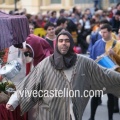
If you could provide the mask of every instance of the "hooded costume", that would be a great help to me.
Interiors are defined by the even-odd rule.
[[[48,43],[49,42],[47,42],[42,38],[32,34],[31,34],[27,37],[26,41],[26,45],[31,48],[31,49],[33,53],[33,57],[34,61],[33,59],[33,65],[35,66],[46,57],[53,53],[53,51],[51,47]]]
[[[45,58],[54,52],[53,51],[53,50],[47,41],[42,38],[32,34],[31,34],[27,37],[26,42],[26,46],[30,48],[32,52],[33,58],[33,66],[35,66]],[[26,67],[26,73],[27,75],[30,71],[30,64],[28,63]]]
[[[56,39],[56,45],[53,56],[51,57],[51,61],[53,65],[55,68],[56,69],[60,69],[58,70],[63,69],[69,68],[74,65],[76,61],[76,57],[77,57],[73,50],[74,44],[73,39],[70,33],[66,31],[61,31],[58,35]],[[63,55],[59,52],[58,47],[58,39],[60,35],[67,35],[69,38],[70,43],[70,47],[67,53],[68,54]]]

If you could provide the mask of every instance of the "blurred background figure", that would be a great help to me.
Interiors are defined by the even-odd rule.
[[[56,25],[57,18],[56,11],[52,11],[51,14],[51,16],[49,20],[51,22],[55,25]]]
[[[120,29],[119,27],[118,34],[118,39],[120,42]]]
[[[44,28],[46,31],[45,41],[46,40],[48,42],[52,49],[54,48],[54,41],[56,40],[55,29],[55,25],[51,22],[47,22],[44,27]]]
[[[29,24],[30,34],[33,34],[34,32],[34,25],[31,23]]]

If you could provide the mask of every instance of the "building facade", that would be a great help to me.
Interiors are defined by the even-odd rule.
[[[0,9],[3,11],[7,12],[11,10],[14,10],[15,8],[20,9],[25,8],[27,9],[27,13],[36,14],[39,12],[44,12],[51,10],[49,11],[54,10],[58,11],[63,8],[67,10],[69,10],[75,6],[80,6],[82,10],[83,9],[88,8],[93,8],[94,0],[0,0]],[[117,2],[120,2],[120,0],[98,0],[102,2],[99,3],[101,7],[105,9],[111,6],[112,5],[117,4]]]

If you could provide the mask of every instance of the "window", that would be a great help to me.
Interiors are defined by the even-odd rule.
[[[84,4],[93,3],[93,0],[74,0],[74,3],[77,4],[83,3]]]
[[[118,0],[110,0],[110,3],[118,3]]]
[[[61,0],[51,0],[51,4],[60,4],[61,2]]]

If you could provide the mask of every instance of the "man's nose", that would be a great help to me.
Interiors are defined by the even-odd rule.
[[[67,41],[63,40],[62,44],[65,44],[66,42]]]

